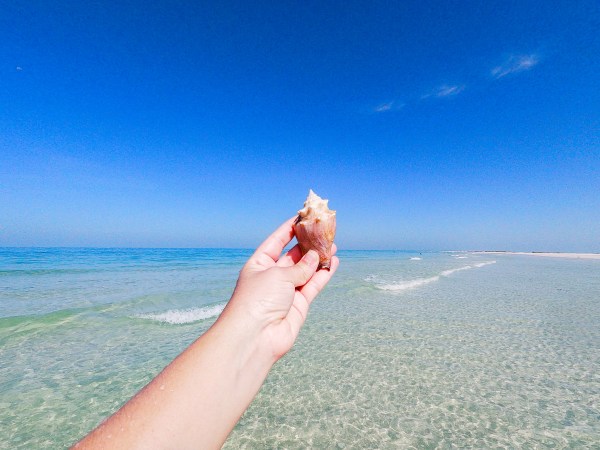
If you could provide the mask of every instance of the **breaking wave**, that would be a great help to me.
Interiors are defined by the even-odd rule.
[[[216,305],[205,307],[180,310],[171,310],[161,313],[157,313],[141,314],[134,316],[134,318],[151,320],[163,323],[172,324],[187,324],[215,317],[219,315],[223,311],[225,304]]]
[[[442,277],[447,277],[456,272],[470,269],[484,267],[484,266],[496,263],[496,261],[488,261],[469,265],[454,269],[451,269],[443,271],[438,275],[425,278],[419,278],[392,284],[375,285],[377,288],[390,291],[399,291],[411,289],[437,281]]]

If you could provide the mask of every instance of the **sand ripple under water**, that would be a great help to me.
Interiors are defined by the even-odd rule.
[[[497,255],[460,254],[461,260],[447,253],[339,252],[342,264],[333,281],[313,305],[295,348],[276,364],[258,396],[224,445],[226,449],[310,448],[597,448],[600,432],[600,261]],[[0,249],[0,397],[1,449],[65,448],[81,437],[141,388],[214,321],[232,292],[238,270],[251,252],[215,250],[56,250],[45,252]]]

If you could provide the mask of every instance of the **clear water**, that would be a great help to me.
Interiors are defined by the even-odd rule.
[[[457,253],[341,252],[342,267],[314,305],[294,349],[276,365],[258,396],[231,435],[224,448],[443,448],[460,447],[599,448],[600,436],[600,261]],[[0,448],[67,448],[133,395],[214,321],[232,291],[238,271],[251,252],[243,250],[0,249]]]

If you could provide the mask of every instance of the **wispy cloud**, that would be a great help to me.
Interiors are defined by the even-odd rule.
[[[493,68],[490,73],[494,78],[499,79],[508,75],[529,70],[537,65],[540,60],[539,56],[535,54],[528,55],[514,55],[510,57],[502,64]]]
[[[435,94],[436,97],[445,97],[452,96],[456,95],[460,93],[465,89],[465,85],[456,85],[450,86],[444,85],[439,88]]]
[[[374,108],[374,112],[383,112],[390,111],[392,107],[394,102],[387,102],[389,103],[385,103],[381,104]]]
[[[434,99],[452,98],[457,96],[466,90],[467,84],[442,84],[419,97],[415,95],[408,97],[407,103],[399,103],[394,100],[382,103],[374,107],[370,107],[370,112],[378,114],[398,110],[406,106],[409,108],[420,101],[433,98]],[[504,63],[492,68],[489,72],[494,79],[499,79],[511,74],[530,70],[540,63],[541,59],[540,55],[535,53],[529,54],[511,55],[504,60]],[[471,85],[476,91],[485,83],[492,83],[489,77],[473,81]]]
[[[377,106],[373,109],[373,112],[377,113],[381,113],[385,112],[394,111],[401,109],[404,105],[403,103],[398,103],[395,101],[391,101],[389,102],[383,103]]]
[[[421,99],[424,99],[433,97],[438,98],[442,98],[449,97],[457,95],[465,90],[466,86],[464,85],[443,85],[428,93],[422,96]]]

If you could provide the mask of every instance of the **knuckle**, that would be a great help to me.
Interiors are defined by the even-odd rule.
[[[302,277],[303,280],[307,280],[311,277],[312,273],[312,271],[310,267],[306,264],[303,263],[299,264]]]

